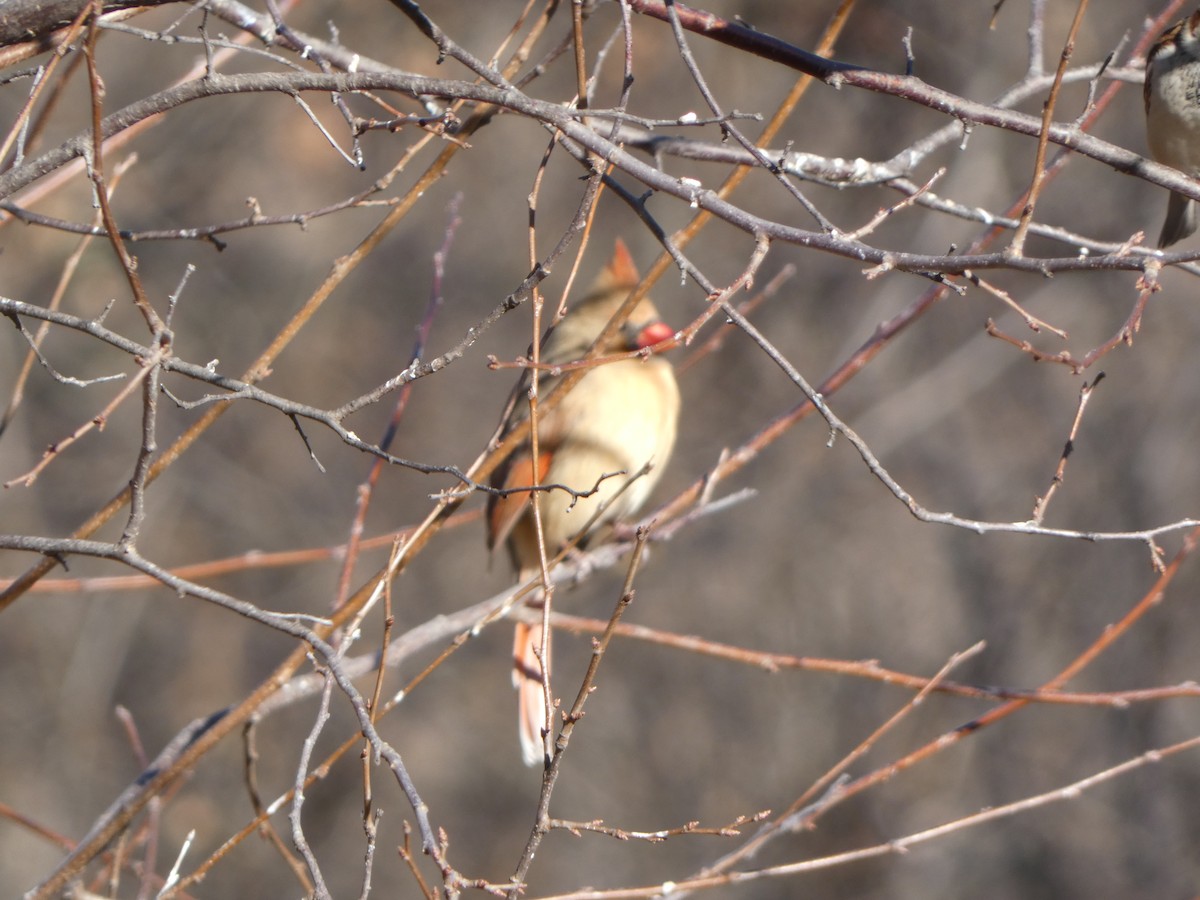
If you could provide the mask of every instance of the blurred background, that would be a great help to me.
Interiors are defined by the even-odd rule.
[[[715,489],[714,497],[753,487],[753,499],[697,521],[652,548],[626,621],[763,651],[861,661],[925,677],[980,640],[987,646],[952,675],[972,684],[1032,689],[1055,675],[1141,599],[1156,577],[1146,543],[989,534],[918,522],[867,470],[852,448],[812,416]],[[1025,521],[1052,480],[1084,383],[1106,373],[1093,395],[1046,524],[1079,531],[1136,531],[1200,515],[1197,467],[1200,310],[1194,273],[1166,270],[1136,338],[1081,374],[1031,357],[985,333],[986,320],[1051,352],[1085,353],[1118,331],[1137,298],[1136,273],[988,274],[991,281],[1070,338],[1036,333],[986,291],[950,294],[905,331],[829,401],[924,507],[988,521]],[[52,579],[126,575],[116,564],[76,558],[0,614],[0,802],[76,841],[141,770],[113,708],[128,708],[151,757],[189,721],[239,701],[295,647],[292,639],[165,588],[54,585]],[[782,809],[912,697],[910,691],[863,678],[758,668],[619,638],[610,649],[552,800],[553,815],[646,832]],[[549,135],[536,123],[505,113],[477,133],[415,209],[333,295],[272,367],[266,390],[326,409],[368,392],[407,367],[456,195],[462,222],[451,246],[426,359],[454,346],[528,274],[528,199]],[[1142,768],[1081,795],[873,860],[719,890],[736,897],[1188,897],[1200,894],[1200,773],[1194,750]],[[866,847],[1058,787],[1197,734],[1200,715],[1194,695],[1128,705],[1034,705],[823,815],[816,829],[779,838],[742,867],[757,868]],[[365,172],[347,164],[288,96],[208,98],[174,110],[107,159],[107,170],[136,153],[113,198],[116,217],[126,229],[176,229],[243,218],[251,196],[266,216],[316,209],[367,189],[418,139],[413,129],[364,135]],[[344,544],[371,459],[313,423],[304,427],[323,472],[284,415],[239,402],[151,488],[139,550],[160,566]],[[534,818],[541,779],[520,763],[509,678],[510,626],[500,622],[470,641],[379,724],[406,762],[461,872],[501,883],[512,873]],[[377,204],[290,224],[228,232],[222,251],[201,240],[140,241],[130,246],[151,301],[161,308],[194,264],[173,319],[175,355],[237,377],[386,212]],[[991,102],[1027,70],[1030,2],[1008,0],[989,29],[992,4],[877,0],[854,8],[835,57],[900,74],[910,28],[917,76],[956,95]],[[929,281],[899,272],[867,280],[862,263],[801,247],[773,244],[756,286],[792,265],[796,272],[751,319],[814,384],[928,290]],[[720,349],[685,371],[680,441],[653,503],[665,503],[803,397],[757,346],[733,330]],[[416,383],[392,451],[412,461],[466,467],[485,446],[517,375],[486,363],[524,354],[532,327],[528,303],[505,317],[451,366]],[[141,435],[137,397],[52,463],[33,485],[0,492],[0,532],[65,537],[128,483]],[[739,846],[744,837],[682,836],[657,844],[553,832],[530,870],[528,896],[679,881]],[[813,84],[776,143],[821,156],[884,160],[948,122],[944,116],[898,98]],[[1068,686],[1107,693],[1197,680],[1197,562],[1189,560],[1154,609]],[[397,633],[478,602],[511,584],[506,558],[490,559],[477,521],[441,531],[392,587]],[[1163,190],[1080,157],[1046,188],[1036,219],[1113,243],[1158,231],[1167,200]],[[148,39],[155,32],[197,36],[196,5],[174,4],[136,16],[98,41],[108,111],[167,87],[203,58],[202,46]],[[211,752],[162,808],[159,872],[195,828],[185,873],[251,819],[238,740]],[[288,9],[287,23],[407,72],[466,79],[393,5],[307,1]],[[946,166],[937,194],[1000,214],[1022,195],[1033,172],[1034,140],[979,126],[911,173],[921,183]],[[108,403],[120,386],[67,387],[35,364],[21,406],[0,438],[0,481],[12,480]],[[361,768],[353,753],[309,791],[304,826],[335,897],[358,895],[362,871]],[[634,15],[634,114],[670,118],[706,110],[664,23]],[[79,236],[8,220],[0,231],[0,295],[46,306]],[[340,569],[333,559],[203,578],[204,583],[272,611],[328,615]],[[691,51],[725,109],[771,115],[798,74],[692,35]],[[62,310],[90,319],[116,299],[104,325],[141,342],[146,336],[108,242],[93,241],[63,295]],[[267,842],[252,836],[190,891],[196,897],[298,897],[298,881]],[[850,768],[865,775],[991,708],[983,701],[934,695]],[[462,46],[488,60],[520,15],[516,0],[431,0],[422,9]],[[1094,0],[1072,61],[1091,66],[1116,49],[1115,67],[1166,3]],[[900,211],[864,240],[876,247],[939,254],[970,246],[984,226],[917,208]],[[371,537],[419,522],[451,480],[392,466],[382,474],[365,526]],[[259,787],[268,803],[290,786],[315,700],[273,714],[258,727]],[[838,4],[707,1],[703,8],[812,49]],[[573,297],[594,276],[621,235],[644,270],[661,248],[626,206],[605,194]],[[378,896],[417,896],[417,887],[394,851],[411,810],[382,769],[374,781],[383,816],[373,882]],[[61,848],[0,817],[0,894],[18,896],[53,869]],[[537,201],[538,253],[557,242],[584,189],[578,164],[555,152]],[[56,370],[81,379],[133,371],[128,356],[59,327],[43,345]],[[718,286],[744,270],[754,239],[716,221],[685,252]],[[842,191],[805,182],[801,189],[838,228],[852,231],[901,196],[881,186]],[[29,157],[86,130],[91,115],[84,67],[74,72]],[[733,200],[762,217],[815,230],[813,220],[769,175],[754,172]],[[1127,83],[1093,129],[1096,136],[1145,153],[1141,90]],[[558,609],[605,619],[621,589],[620,566],[557,593]],[[669,272],[653,293],[666,318],[680,327],[704,310],[704,292]],[[562,634],[556,642],[556,692],[571,699],[591,656],[589,638]],[[94,218],[88,179],[79,176],[32,208],[82,223]],[[11,398],[28,345],[13,327],[0,331],[0,398]],[[569,101],[575,80],[568,52],[525,90],[545,100]],[[206,410],[161,403],[158,442],[164,448]],[[316,759],[355,732],[350,708],[337,693]],[[1052,72],[1075,8],[1048,5],[1045,62]],[[392,412],[391,397],[346,422],[362,439],[378,441]],[[620,23],[616,4],[599,3],[585,27],[594,54]],[[0,121],[14,123],[30,88],[27,78],[0,84]],[[695,211],[662,194],[647,207],[670,234]],[[718,185],[728,168],[664,157],[665,170]],[[434,142],[379,197],[401,196],[442,148]],[[615,103],[621,66],[615,50],[603,66],[595,104]],[[345,124],[323,94],[306,99],[338,141],[348,144]],[[1056,119],[1069,122],[1086,107],[1087,85],[1065,87]],[[426,666],[440,646],[388,673],[385,696]],[[533,60],[569,34],[568,8],[557,13]],[[225,72],[279,69],[261,54],[241,53]],[[204,396],[206,387],[172,375],[163,384],[186,401]],[[34,558],[2,551],[0,579],[16,578]],[[387,557],[381,549],[364,552],[352,583],[361,584]],[[1070,256],[1074,247],[1033,238],[1030,255]],[[557,302],[571,266],[562,260],[543,288]],[[379,645],[379,614],[368,620],[360,650]],[[1167,560],[1181,547],[1182,530],[1160,539]],[[210,15],[209,34],[236,37],[235,28]],[[120,514],[96,537],[115,541],[125,521]],[[135,896],[137,879],[127,873],[117,896]],[[1018,108],[1040,115],[1044,92]]]

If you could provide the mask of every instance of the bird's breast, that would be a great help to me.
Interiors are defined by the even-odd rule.
[[[631,476],[650,461],[654,469],[629,485],[606,512],[601,521],[625,518],[635,513],[646,501],[672,452],[679,414],[679,393],[670,365],[663,360],[639,360],[634,359],[600,366],[590,371],[539,424],[539,439],[554,453],[544,483],[561,484],[578,491],[590,491],[604,475],[622,471]],[[541,502],[546,528],[561,537],[578,531],[602,501],[614,497],[627,477],[613,477],[602,481],[595,495],[572,502],[572,498],[560,491],[544,494]]]

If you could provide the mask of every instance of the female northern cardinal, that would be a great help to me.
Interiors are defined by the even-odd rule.
[[[633,515],[646,501],[673,449],[680,400],[670,362],[657,355],[648,359],[632,358],[591,367],[556,407],[539,416],[536,485],[562,485],[590,495],[580,498],[561,490],[540,491],[538,501],[546,552],[551,558],[587,527],[596,528]],[[585,298],[572,308],[543,344],[541,359],[547,365],[560,365],[582,358],[640,279],[626,246],[618,239],[614,255]],[[524,760],[531,766],[544,761],[545,697],[542,668],[534,651],[542,646],[542,626],[517,623],[514,646],[514,684],[519,692],[519,731]],[[491,497],[488,513],[488,548],[505,540],[521,581],[533,579],[541,566],[530,491]],[[644,298],[602,350],[602,356],[640,349],[671,337],[674,331],[660,321],[653,303]],[[530,445],[517,449],[497,472],[492,485],[507,489],[535,484],[535,463]],[[528,405],[517,402],[510,423],[528,418]],[[648,462],[654,464],[648,473],[627,484]],[[596,521],[590,521],[601,505],[608,504]],[[554,380],[547,376],[538,383],[548,388]]]

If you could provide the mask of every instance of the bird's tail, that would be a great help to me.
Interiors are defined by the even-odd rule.
[[[1196,231],[1198,223],[1197,218],[1197,203],[1179,194],[1173,192],[1169,194],[1168,211],[1159,240],[1159,247],[1164,248],[1174,244],[1184,239]]]
[[[529,624],[518,622],[515,627],[513,657],[513,683],[518,692],[518,728],[523,757],[526,764],[530,766],[544,765],[546,757],[544,733],[547,727],[546,679],[543,672],[542,661],[548,674],[550,666],[550,647],[547,639],[544,660],[539,661],[538,655],[543,641],[543,628],[541,624]]]

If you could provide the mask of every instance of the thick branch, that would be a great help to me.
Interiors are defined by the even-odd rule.
[[[579,120],[575,112],[559,104],[538,100],[518,91],[462,81],[434,79],[395,71],[336,74],[314,73],[265,73],[201,78],[155,94],[105,117],[100,128],[106,138],[141,120],[204,97],[246,93],[325,91],[393,90],[415,98],[425,96],[464,99],[506,108],[548,125],[651,188],[697,205],[747,233],[845,256],[871,266],[920,274],[961,274],[967,271],[1000,268],[1043,274],[1065,271],[1142,270],[1145,258],[1121,253],[1087,257],[1019,258],[1000,253],[967,256],[916,254],[879,249],[832,233],[815,232],[764,219],[720,198],[715,192],[671,176],[638,159]],[[1037,117],[972,102],[924,84],[919,79],[857,70],[836,77],[923,103],[965,120],[1035,136],[1041,126]],[[1073,126],[1053,126],[1051,140],[1126,172],[1200,200],[1200,182],[1113,144],[1087,135]],[[88,151],[90,136],[84,132],[56,149],[0,177],[0,199]],[[1193,258],[1194,254],[1163,254],[1166,261],[1175,262]]]
[[[92,0],[8,0],[0,4],[0,47],[48,37],[52,32],[73,22],[84,9],[92,4]],[[103,4],[104,13],[135,7],[161,5],[176,0],[107,0]]]

